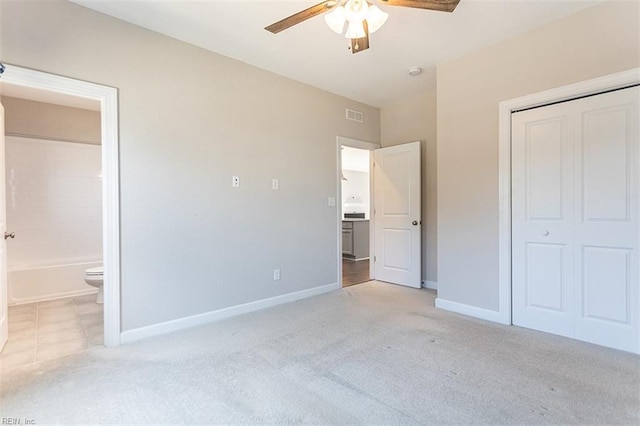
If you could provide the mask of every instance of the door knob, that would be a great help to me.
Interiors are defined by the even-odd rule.
[[[543,236],[547,236],[549,235],[549,231],[543,231],[542,234]]]
[[[419,225],[418,224],[418,221],[414,221],[416,220],[412,221],[412,225],[415,226]]]
[[[6,232],[4,234],[4,238],[5,240],[10,238],[13,239],[15,238],[15,233],[13,232],[10,233]]]

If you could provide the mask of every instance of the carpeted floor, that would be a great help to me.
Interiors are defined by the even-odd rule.
[[[371,282],[309,299],[164,336],[114,348],[96,347],[83,353],[6,372],[0,378],[0,418],[16,418],[44,423],[95,423],[316,424],[640,424],[640,356],[515,327],[502,326],[434,309],[434,292]]]

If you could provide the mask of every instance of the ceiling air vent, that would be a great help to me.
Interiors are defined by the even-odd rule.
[[[363,123],[364,114],[362,112],[346,108],[346,119],[353,121],[360,122],[358,123]]]

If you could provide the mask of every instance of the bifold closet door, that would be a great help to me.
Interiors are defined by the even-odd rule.
[[[633,352],[640,352],[638,318],[639,297],[638,284],[638,243],[640,236],[638,224],[639,187],[638,150],[638,102],[640,90],[634,87],[512,114],[512,306],[514,324]]]
[[[574,300],[572,296],[572,286],[574,266],[573,251],[571,246],[574,214],[572,203],[574,178],[572,133],[573,117],[565,104],[560,104],[512,114],[512,266],[513,324],[570,337],[573,335]]]

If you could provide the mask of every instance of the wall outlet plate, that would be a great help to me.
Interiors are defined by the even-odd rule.
[[[280,280],[280,269],[274,269],[273,272],[273,280]]]
[[[240,187],[240,180],[239,176],[232,176],[232,187]]]

